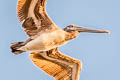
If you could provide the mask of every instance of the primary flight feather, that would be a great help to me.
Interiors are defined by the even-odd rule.
[[[52,49],[52,50],[44,52],[34,52],[30,54],[30,57],[34,64],[35,64],[41,69],[48,74],[52,76],[57,80],[79,80],[79,76],[82,66],[82,65],[81,61],[74,59],[70,57],[66,56],[62,54],[56,49]]]

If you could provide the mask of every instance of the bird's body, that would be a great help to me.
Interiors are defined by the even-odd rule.
[[[19,49],[19,50],[28,51],[47,51],[54,48],[59,47],[59,46],[64,44],[64,43],[68,42],[65,38],[67,34],[67,32],[65,35],[65,31],[61,30],[56,30],[50,33],[48,32],[49,33],[45,32],[47,33],[43,33],[39,36],[33,40],[29,42],[24,46]]]
[[[74,60],[71,58],[67,56],[65,56],[61,54],[57,51],[54,52],[53,50],[66,43],[78,36],[79,33],[82,32],[102,33],[108,33],[108,31],[100,30],[94,30],[76,26],[72,25],[67,26],[66,28],[62,29],[56,26],[47,14],[46,9],[46,0],[18,0],[17,10],[18,16],[19,21],[22,22],[23,20],[23,22],[22,26],[29,37],[29,39],[24,42],[18,42],[12,43],[11,48],[13,53],[15,54],[19,54],[23,52],[30,51],[32,52],[31,57],[32,61],[39,67],[46,72],[56,78],[56,80],[78,80],[78,75],[81,70],[81,64],[77,64],[80,62],[78,60]],[[51,68],[55,66],[56,66],[56,70],[55,70]],[[51,63],[48,65],[46,64]],[[77,63],[75,62],[78,61]],[[48,66],[51,65],[53,66]],[[43,57],[40,57],[41,56]],[[43,62],[45,63],[42,63]]]
[[[92,30],[92,31],[88,29],[87,30],[84,28],[71,25],[65,29],[64,30],[59,28],[59,27],[56,26],[53,22],[48,16],[46,12],[46,7],[45,9],[46,1],[47,0],[19,0],[18,2],[18,6],[17,11],[18,9],[18,15],[19,21],[23,21],[24,20],[23,24],[22,25],[25,31],[29,36],[31,39],[31,41],[30,41],[24,45],[19,47],[18,49],[17,47],[17,50],[22,51],[47,51],[51,49],[56,48],[62,45],[70,40],[75,38],[79,33],[80,32],[105,32],[103,31],[98,31]]]

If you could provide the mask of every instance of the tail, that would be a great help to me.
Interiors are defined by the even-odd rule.
[[[24,42],[15,42],[13,43],[12,43],[10,47],[12,52],[12,53],[16,54],[16,55],[21,53],[25,51],[18,50],[16,50],[25,45]]]

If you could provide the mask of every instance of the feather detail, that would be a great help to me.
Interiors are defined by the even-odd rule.
[[[18,0],[17,8],[17,12],[18,18],[20,22],[22,21],[27,17],[29,6],[32,0]]]
[[[63,65],[61,64],[63,63],[58,63],[56,60],[54,61],[49,60],[42,56],[40,55],[45,53],[41,53],[41,54],[38,52],[34,52],[30,54],[30,57],[34,64],[44,71],[45,72],[50,75],[54,77],[56,80],[78,80],[79,78],[79,74],[81,70],[82,65],[80,61],[64,55],[58,52],[51,54],[46,55],[51,58],[63,61],[67,63],[71,63],[77,65],[77,68],[76,71],[77,69],[76,73],[74,73],[70,70],[74,69],[69,67],[71,65],[65,65],[67,66]],[[75,78],[73,79],[72,76],[75,76]]]

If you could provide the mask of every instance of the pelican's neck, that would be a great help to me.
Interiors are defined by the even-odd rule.
[[[73,31],[75,32],[65,32],[67,33],[66,36],[66,40],[71,40],[77,37],[79,33],[78,31]]]

